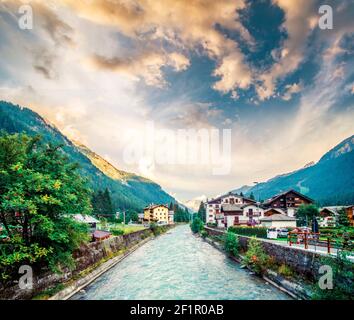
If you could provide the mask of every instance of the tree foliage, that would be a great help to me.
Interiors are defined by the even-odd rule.
[[[351,225],[350,222],[349,218],[345,209],[343,208],[337,213],[339,214],[338,217],[337,223],[339,227],[347,227]]]
[[[206,213],[205,204],[202,200],[201,202],[198,210],[197,216],[205,223],[206,221]]]
[[[269,261],[269,257],[265,252],[260,241],[254,238],[253,238],[249,240],[248,244],[248,248],[246,253],[244,257],[243,263],[253,270],[254,272],[258,274],[262,274],[265,270],[268,262]]]
[[[313,204],[308,204],[310,205],[301,204],[296,214],[296,217],[300,226],[310,226],[314,217],[317,217],[319,214],[319,210],[317,206]]]
[[[234,256],[237,256],[239,252],[239,245],[238,236],[234,235],[236,234],[232,232],[227,232],[225,236],[224,245],[225,251]]]
[[[191,229],[193,233],[198,233],[203,230],[204,226],[203,222],[199,217],[195,217],[192,222],[191,225]]]
[[[77,165],[67,161],[59,146],[44,145],[39,137],[31,137],[21,134],[8,135],[3,133],[0,137],[0,222],[3,227],[5,238],[0,243],[0,267],[2,280],[10,279],[18,270],[18,266],[22,264],[29,264],[40,267],[49,267],[53,270],[59,271],[60,265],[73,266],[72,251],[79,246],[82,241],[87,240],[87,227],[74,221],[68,215],[78,213],[91,214],[91,206],[90,202],[91,194],[84,181],[77,172]]]
[[[106,187],[105,191],[99,190],[100,191],[94,193],[92,197],[92,200],[93,214],[97,216],[98,217],[104,217],[108,219],[109,220],[114,220],[115,216],[115,211],[112,203],[111,196],[111,195],[108,189]]]
[[[171,209],[171,207],[174,212],[174,221],[177,222],[189,222],[190,218],[190,213],[189,213],[187,208],[183,208],[181,207],[176,203],[170,203],[169,208],[170,211]]]

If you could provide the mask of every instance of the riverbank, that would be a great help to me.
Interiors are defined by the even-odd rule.
[[[201,234],[209,239],[205,240],[224,252],[224,248],[230,248],[230,244],[238,249],[227,250],[234,259],[253,270],[253,269],[267,281],[285,292],[298,299],[326,299],[343,300],[352,299],[354,281],[352,272],[353,268],[352,262],[348,257],[349,252],[342,252],[335,256],[301,248],[297,248],[288,246],[271,241],[259,238],[254,238],[218,229],[205,227]],[[335,288],[328,290],[319,287],[318,282],[323,273],[321,270],[322,266],[327,266],[333,270],[333,282],[335,282]]]
[[[138,248],[161,233],[164,233],[174,226],[160,226],[155,230],[146,229],[118,236],[113,236],[105,240],[98,242],[94,242],[83,245],[72,254],[75,260],[75,267],[73,270],[63,269],[61,273],[53,273],[48,271],[37,274],[33,273],[33,288],[30,290],[20,290],[17,284],[12,287],[6,288],[0,291],[0,299],[22,300],[25,299],[66,299],[86,286],[126,257]]]
[[[300,300],[306,300],[310,299],[309,293],[302,287],[300,285],[286,279],[277,273],[271,270],[267,270],[266,273],[261,275],[261,278],[268,283],[285,293],[293,299]],[[203,238],[203,240],[221,252],[226,255],[238,265],[242,264],[243,257],[241,254],[237,257],[231,255],[226,252],[223,247],[220,243],[209,238]],[[252,270],[246,266],[245,268],[252,274],[254,274],[253,270]]]
[[[261,245],[264,251],[272,259],[272,264],[276,268],[268,268],[259,276],[269,283],[290,296],[294,299],[303,300],[310,300],[313,294],[312,289],[313,282],[317,275],[317,271],[321,265],[320,255],[293,248],[289,248],[265,241],[261,239],[257,239]],[[222,244],[216,239],[225,235],[224,231],[206,227],[205,229],[208,235],[204,240],[226,254],[237,263],[242,264],[245,257],[241,252],[245,253],[248,249],[248,242],[253,238],[245,236],[237,235],[240,249],[241,251],[237,256],[229,255],[224,249]],[[278,271],[280,266],[286,268],[288,272],[285,276]],[[251,273],[252,269],[247,267]]]
[[[189,225],[179,225],[152,241],[148,242],[128,256],[119,263],[92,282],[83,290],[74,295],[71,299],[78,300],[204,300],[285,300],[290,299],[288,295],[268,284],[262,279],[255,277],[225,257],[223,253],[211,247],[200,238],[192,236]]]

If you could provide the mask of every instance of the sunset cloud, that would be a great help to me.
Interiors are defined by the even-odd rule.
[[[329,1],[335,12],[335,29],[324,31],[317,29],[319,0],[271,0],[267,1],[243,0],[68,0],[28,1],[34,8],[34,29],[21,31],[18,26],[20,0],[1,0],[0,8],[0,98],[27,106],[42,115],[71,138],[83,142],[98,153],[106,155],[121,169],[139,173],[139,167],[125,163],[122,154],[129,141],[123,134],[129,129],[136,129],[144,139],[144,130],[147,121],[153,121],[157,128],[176,130],[190,128],[220,129],[232,128],[232,172],[226,177],[212,176],[208,166],[157,166],[148,172],[159,183],[182,199],[186,196],[213,195],[216,189],[220,193],[241,185],[266,179],[280,173],[297,169],[307,163],[316,160],[331,147],[353,133],[354,100],[353,73],[354,67],[352,42],[354,30],[352,19],[354,10],[347,1]],[[257,23],[257,28],[251,29],[249,19]],[[271,16],[273,27],[264,18]]]

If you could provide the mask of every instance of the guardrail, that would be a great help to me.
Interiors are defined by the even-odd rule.
[[[303,244],[305,249],[308,249],[309,245],[312,245],[316,247],[323,247],[327,248],[327,252],[330,254],[332,249],[344,249],[350,251],[354,251],[354,245],[353,241],[342,239],[344,240],[335,239],[335,241],[332,237],[328,237],[324,240],[320,240],[320,233],[306,232],[289,232],[288,237],[288,242],[290,247],[293,244]]]

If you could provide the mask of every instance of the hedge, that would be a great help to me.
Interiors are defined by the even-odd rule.
[[[267,228],[265,227],[238,227],[232,226],[227,230],[229,231],[239,235],[250,236],[255,236],[259,238],[267,238]]]

